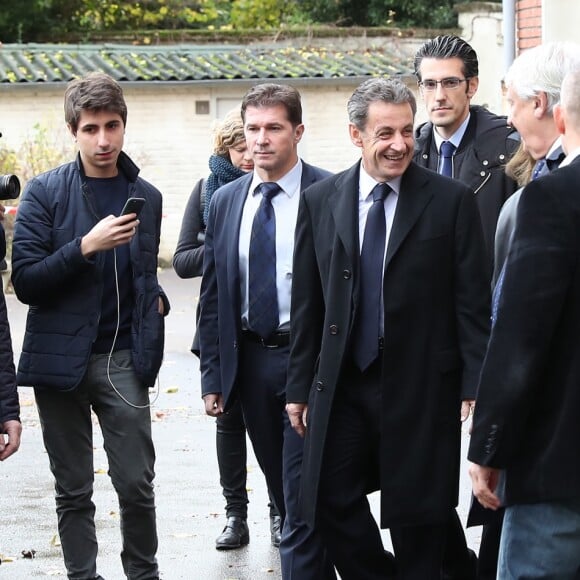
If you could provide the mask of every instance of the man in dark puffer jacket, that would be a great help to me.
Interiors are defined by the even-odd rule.
[[[19,418],[19,404],[13,358],[12,344],[5,300],[3,292],[0,287],[0,461],[5,460],[17,451],[19,447],[22,427]],[[0,260],[4,259],[6,251],[6,244],[4,230],[0,224]],[[0,203],[0,213],[4,214],[4,208]]]
[[[153,486],[155,453],[152,441],[148,391],[154,384],[162,361],[164,338],[163,316],[170,309],[157,281],[157,260],[163,199],[158,190],[138,176],[138,169],[122,150],[128,110],[119,84],[103,73],[93,73],[69,83],[65,95],[66,123],[80,150],[76,160],[32,179],[24,191],[18,212],[13,243],[12,280],[18,299],[30,305],[18,374],[18,384],[33,386],[51,469],[56,481],[56,500],[60,538],[69,578],[99,579],[96,568],[97,544],[92,496],[94,474],[91,409],[99,419],[109,464],[109,472],[119,499],[123,547],[121,555],[125,575],[132,580],[158,580],[156,518]],[[127,199],[134,196],[146,199],[138,220],[135,213],[120,215]]]

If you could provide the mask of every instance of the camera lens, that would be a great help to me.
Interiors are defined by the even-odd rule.
[[[19,196],[20,192],[20,183],[16,175],[0,175],[0,199],[15,199]]]

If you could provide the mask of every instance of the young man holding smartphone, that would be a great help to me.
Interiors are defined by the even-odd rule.
[[[128,109],[118,82],[99,72],[70,82],[65,93],[65,115],[68,128],[80,149],[76,160],[31,179],[23,193],[15,226],[12,260],[12,280],[17,297],[30,306],[18,374],[18,385],[33,386],[51,469],[56,481],[56,501],[60,537],[68,578],[100,579],[96,566],[97,544],[92,497],[94,473],[91,410],[98,416],[109,464],[109,473],[119,498],[122,539],[122,563],[127,578],[145,580],[160,578],[156,559],[157,537],[153,484],[155,453],[151,435],[148,389],[153,387],[163,358],[164,318],[170,307],[157,281],[157,256],[159,243],[162,201],[160,191],[138,176],[139,170],[122,150]],[[146,199],[138,220],[135,212],[121,215],[129,196]]]

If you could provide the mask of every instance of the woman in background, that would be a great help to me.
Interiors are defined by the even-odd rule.
[[[203,274],[204,238],[209,205],[213,194],[218,188],[240,177],[253,169],[253,161],[246,145],[242,121],[239,109],[231,110],[215,127],[213,152],[209,159],[210,174],[207,179],[200,179],[195,185],[188,201],[184,214],[178,242],[173,258],[173,268],[181,278],[194,278]],[[217,418],[216,444],[220,481],[226,502],[226,525],[216,540],[217,550],[235,549],[249,543],[249,531],[247,523],[247,511],[248,497],[246,487],[247,465],[246,431],[240,404],[236,401],[228,411]],[[273,546],[278,547],[280,542],[280,517],[274,504],[270,500],[270,529]],[[192,347],[193,354],[200,355],[197,328]]]

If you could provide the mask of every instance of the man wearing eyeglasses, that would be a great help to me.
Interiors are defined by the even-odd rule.
[[[473,48],[461,38],[451,35],[441,35],[427,42],[417,51],[414,61],[414,69],[430,121],[417,128],[414,160],[420,165],[461,181],[474,190],[484,230],[484,236],[490,264],[492,263],[495,230],[499,212],[504,202],[517,188],[516,183],[505,175],[504,166],[518,146],[517,133],[507,125],[506,117],[496,115],[481,106],[471,105],[471,100],[478,90],[478,58]]]
[[[498,216],[505,201],[517,188],[516,183],[505,174],[504,166],[518,146],[519,138],[514,129],[508,126],[506,117],[496,115],[481,106],[470,105],[479,85],[477,54],[469,44],[457,36],[441,35],[427,42],[418,49],[414,61],[414,69],[430,121],[418,127],[416,133],[414,162],[461,182],[473,189],[481,218],[489,266],[493,263],[494,240]],[[475,580],[477,564],[475,553],[468,548],[458,515],[454,512],[450,514],[443,576],[446,580]],[[468,418],[474,407],[476,385],[472,385],[473,392],[463,401],[460,416],[462,422]]]

